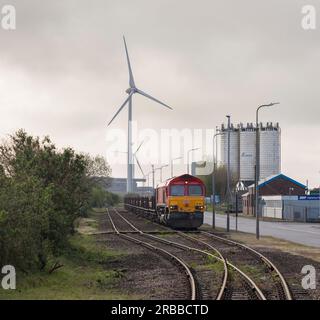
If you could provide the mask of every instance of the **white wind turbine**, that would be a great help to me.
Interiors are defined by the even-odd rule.
[[[141,173],[142,173],[142,174],[144,178],[144,173],[142,169],[141,165],[138,159],[137,154],[140,149],[144,143],[146,141],[142,141],[136,150],[133,154],[133,157],[135,161],[136,161]],[[133,165],[133,176],[135,176],[135,168]]]
[[[140,149],[144,143],[145,141],[146,140],[142,141],[138,147],[134,153],[133,151],[133,157],[137,164],[144,179],[145,179],[146,176],[138,159],[137,154]],[[116,155],[120,153],[123,154],[127,154],[127,151],[121,151],[117,150],[113,152],[116,154]],[[133,163],[133,176],[135,176],[135,166]]]
[[[139,161],[137,155],[136,155],[139,149],[138,147],[138,149],[133,155],[136,161],[141,173],[144,180],[146,179],[146,174],[145,174]],[[145,180],[143,183],[143,186],[145,186]]]
[[[134,80],[133,74],[128,53],[125,37],[123,37],[126,54],[127,61],[129,73],[129,88],[125,91],[128,95],[127,99],[124,102],[113,117],[108,124],[108,127],[118,115],[124,107],[128,104],[128,142],[127,175],[127,193],[132,192],[133,186],[133,166],[134,162],[132,150],[132,98],[135,93],[137,93],[162,105],[167,108],[172,109],[171,107],[144,92],[136,87]]]

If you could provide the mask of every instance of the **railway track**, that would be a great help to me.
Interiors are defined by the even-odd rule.
[[[221,281],[220,288],[216,296],[216,300],[227,299],[253,299],[266,300],[266,298],[253,279],[233,264],[225,259],[219,250],[213,246],[192,236],[189,235],[182,232],[175,232],[174,234],[184,238],[184,243],[165,239],[142,231],[138,228],[115,209],[112,210],[131,228],[131,232],[134,232],[141,237],[148,238],[150,242],[158,244],[161,243],[172,249],[173,247],[205,256],[217,261],[223,265],[223,275]],[[205,247],[201,249],[197,248],[194,245],[195,244]],[[186,245],[185,241],[193,243],[191,245]],[[211,252],[204,250],[204,248],[209,249]]]
[[[135,238],[126,234],[122,233],[118,229],[113,220],[108,209],[107,210],[107,214],[109,218],[111,224],[116,234],[124,239],[137,244],[157,253],[165,257],[171,261],[181,270],[182,270],[186,277],[189,285],[187,291],[189,294],[189,300],[196,300],[198,297],[198,290],[196,281],[194,276],[191,270],[187,264],[175,255],[164,249],[157,246],[151,244],[145,241],[142,241]]]
[[[246,257],[251,256],[251,265],[255,258],[256,265],[258,263],[263,264],[265,272],[265,276],[268,272],[268,280],[269,290],[266,290],[265,295],[268,299],[293,300],[293,297],[289,287],[283,275],[275,265],[267,257],[256,250],[250,247],[243,244],[217,235],[211,232],[199,231],[202,236],[206,236],[216,240],[227,245],[229,248],[232,247],[239,253],[242,258]],[[208,243],[207,239],[200,239],[194,238],[193,241],[201,243],[208,248]],[[143,208],[132,206],[132,209],[141,213],[143,213]],[[222,250],[221,245],[219,247],[216,241],[214,247],[216,249]],[[233,261],[232,256],[227,255],[227,259],[231,262]],[[178,231],[181,235],[185,235],[185,231],[184,233]],[[164,227],[168,230],[172,230],[169,227]],[[226,255],[224,252],[224,256]]]
[[[219,242],[227,245],[228,247],[233,249],[232,256],[228,255],[230,260],[235,260],[240,257],[240,259],[244,260],[244,257],[251,257],[251,260],[254,259],[258,262],[262,262],[265,268],[269,275],[270,284],[273,283],[273,287],[277,290],[270,291],[267,295],[270,299],[288,300],[292,300],[292,295],[290,291],[289,287],[283,275],[273,263],[265,256],[256,250],[248,246],[243,244],[217,235],[210,232],[202,231],[199,234],[209,237],[214,240],[215,246]],[[242,254],[245,252],[249,253],[246,255]],[[275,296],[275,291],[277,292]]]

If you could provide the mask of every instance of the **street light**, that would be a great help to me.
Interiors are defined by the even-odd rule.
[[[182,157],[176,157],[178,158],[171,159],[171,177],[173,177],[173,162],[176,160],[182,159]]]
[[[160,184],[162,181],[162,169],[169,166],[168,164],[161,166],[155,169],[155,171],[158,170],[160,171]]]
[[[230,133],[231,121],[231,117],[230,115],[226,115],[226,116],[228,120],[228,125],[227,129],[228,137],[227,146],[228,144],[227,153],[227,190],[228,198],[227,196],[228,201],[227,210],[227,232],[231,231],[230,230],[230,206],[232,199],[232,197],[230,187]]]
[[[149,188],[150,186],[150,174],[152,174],[152,171],[148,172],[146,175],[148,180],[147,184]]]
[[[155,169],[153,163],[151,166],[152,168],[152,172],[151,170],[152,174],[152,188],[155,189]]]
[[[194,149],[190,149],[187,153],[187,172],[189,175],[189,154],[194,151],[201,149],[199,148],[192,148]]]
[[[259,221],[259,192],[258,185],[260,177],[259,178],[260,172],[260,142],[259,117],[259,110],[265,107],[270,107],[279,104],[277,101],[276,103],[272,103],[259,106],[256,111],[256,162],[255,167],[256,171],[255,176],[255,205],[256,225],[256,238],[258,239],[260,238]]]
[[[163,180],[162,175],[162,169],[167,167],[170,165],[167,164],[160,167],[160,184]]]
[[[212,182],[212,228],[215,228],[215,203],[216,205],[215,198],[215,173],[216,167],[215,150],[215,140],[218,135],[222,135],[222,133],[220,132],[218,132],[214,134],[213,139],[213,165]]]

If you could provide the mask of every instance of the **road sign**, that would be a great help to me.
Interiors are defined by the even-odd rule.
[[[302,196],[298,196],[298,200],[320,200],[320,195],[304,195]]]

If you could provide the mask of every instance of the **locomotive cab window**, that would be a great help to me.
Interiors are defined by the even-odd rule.
[[[202,196],[203,192],[202,191],[202,187],[199,185],[189,185],[189,189],[188,189],[190,197],[191,196]]]
[[[172,187],[171,185],[170,191],[170,195],[173,196],[184,196],[185,194],[185,192],[184,185],[173,185]]]

